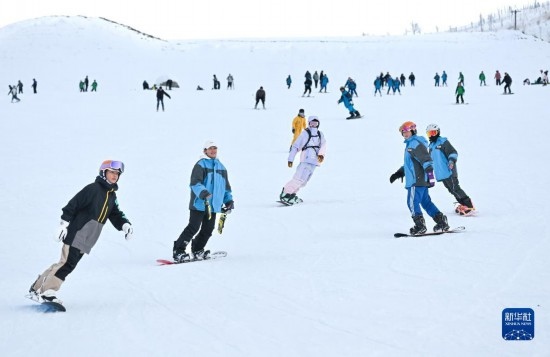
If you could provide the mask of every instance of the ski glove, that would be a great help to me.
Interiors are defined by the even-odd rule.
[[[432,166],[430,167],[425,170],[425,171],[427,175],[429,187],[434,187],[435,183],[435,179]]]
[[[293,162],[288,161],[288,167],[291,168],[292,168],[293,164]]]
[[[60,242],[62,242],[65,238],[67,234],[67,228],[69,224],[69,222],[62,220],[61,219],[60,225],[58,228],[54,237],[55,241]]]
[[[122,229],[125,234],[125,238],[127,241],[132,239],[133,237],[133,228],[130,223],[125,223],[122,227]]]
[[[402,179],[404,177],[404,173],[402,169],[401,168],[398,170],[390,176],[390,183],[392,183],[398,179]]]
[[[317,159],[319,163],[322,163],[324,160],[324,155],[318,155]]]
[[[234,208],[234,200],[233,202],[232,200],[225,203],[221,210],[223,214],[224,213],[229,214]]]

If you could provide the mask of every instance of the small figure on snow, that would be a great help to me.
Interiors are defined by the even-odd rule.
[[[33,300],[63,303],[55,296],[68,275],[74,270],[84,254],[89,254],[97,241],[108,219],[117,230],[124,232],[126,240],[130,240],[133,235],[133,227],[128,219],[119,207],[116,192],[118,188],[117,182],[124,171],[124,165],[121,161],[107,160],[100,165],[99,173],[94,182],[86,186],[72,198],[62,210],[61,221],[54,239],[59,242],[63,242],[61,257],[60,261],[52,265],[41,274],[31,286],[29,292]]]
[[[293,138],[291,144],[291,148],[292,150],[292,146],[302,132],[307,127],[307,123],[305,117],[305,113],[304,109],[300,109],[298,114],[293,120],[292,124],[292,128]]]
[[[98,84],[96,80],[94,78],[94,80],[91,85],[91,92],[97,91],[97,88]]]
[[[308,119],[308,127],[299,136],[292,146],[288,158],[288,167],[292,168],[296,154],[301,150],[300,163],[293,177],[283,188],[280,195],[280,199],[284,204],[291,205],[302,202],[296,195],[299,190],[307,184],[315,170],[324,160],[326,149],[326,141],[324,136],[319,130],[320,121],[317,116],[310,116]]]
[[[429,124],[426,129],[426,133],[430,142],[429,147],[429,152],[432,159],[435,176],[438,182],[442,182],[447,189],[455,198],[458,202],[455,208],[456,213],[463,215],[467,215],[473,212],[475,209],[470,198],[460,186],[458,176],[456,164],[458,156],[458,153],[447,138],[440,136],[440,127],[436,124]]]
[[[36,94],[37,92],[37,82],[35,78],[33,78],[32,89],[33,87],[33,93]]]
[[[455,90],[456,100],[456,104],[459,104],[459,98],[461,102],[463,104],[464,104],[464,100],[463,95],[465,92],[462,82],[459,81]]]
[[[156,107],[157,113],[159,109],[159,104],[163,105],[162,106],[162,111],[164,111],[164,103],[163,98],[164,100],[164,95],[171,99],[171,97],[168,93],[163,90],[162,86],[159,86],[159,87],[156,92],[157,103]]]
[[[349,76],[347,82],[346,80],[345,88],[346,86],[349,92],[352,96],[352,98],[355,93],[355,95],[357,98],[358,96],[356,89],[357,85],[355,81],[350,77]]]
[[[441,78],[442,82],[441,86],[448,86],[447,80],[448,78],[448,76],[445,70],[442,73]]]
[[[261,86],[256,92],[255,100],[256,98],[256,100],[254,109],[258,109],[257,107],[259,102],[261,101],[264,110],[265,108],[265,102],[266,94],[264,88],[263,90],[263,86]]]
[[[17,103],[18,102],[21,100],[17,97],[17,89],[16,85],[13,86],[9,85],[9,90],[8,95],[12,94],[11,95],[12,97],[11,102],[13,103],[15,99]]]
[[[142,86],[144,91],[145,90],[149,90],[150,88],[148,82],[145,80],[144,79]]]
[[[481,71],[480,75],[479,73],[480,86],[486,86],[486,77],[483,71]]]
[[[292,82],[291,75],[289,74],[286,79],[287,89],[290,89]]]
[[[234,89],[233,85],[234,79],[232,75],[230,73],[227,78],[227,89]]]
[[[496,85],[499,86],[501,85],[501,74],[498,69],[495,74],[494,78],[496,82]]]
[[[411,86],[415,86],[415,76],[413,72],[411,72],[411,73],[408,78],[409,78],[409,79]]]
[[[504,90],[504,94],[512,94],[511,89],[512,79],[508,73],[506,72],[505,71],[503,81],[505,84]]]
[[[436,72],[435,76],[434,77],[434,86],[438,87],[439,85],[440,87],[440,75]]]
[[[329,79],[327,75],[322,72],[321,71],[322,75],[320,78],[320,88],[319,93],[323,92],[324,89],[324,93],[327,93],[327,86],[329,82]]]
[[[345,106],[348,110],[350,114],[351,115],[345,119],[352,119],[357,118],[361,116],[359,112],[360,111],[355,110],[351,95],[350,93],[346,91],[344,87],[340,87],[341,96],[339,100],[336,102],[339,104],[343,102]]]
[[[308,79],[307,77],[304,82],[304,92],[302,95],[303,98],[307,92],[307,96],[310,97],[311,94],[312,80],[310,75]]]
[[[204,249],[215,227],[217,212],[230,213],[234,208],[232,193],[226,168],[217,157],[217,144],[213,141],[207,141],[203,146],[203,154],[200,159],[194,166],[191,174],[190,185],[191,195],[189,207],[189,223],[174,243],[173,250],[173,258],[176,263],[181,263],[186,261],[207,259],[210,251]],[[191,255],[187,251],[187,247],[190,243]]]
[[[408,121],[399,126],[399,131],[404,138],[405,150],[404,165],[400,167],[397,171],[390,176],[390,184],[400,178],[405,178],[405,187],[407,190],[407,202],[413,221],[415,225],[410,229],[410,234],[415,235],[424,234],[427,230],[421,207],[425,210],[428,215],[437,223],[433,228],[434,232],[441,231],[446,231],[450,228],[447,222],[447,218],[435,205],[432,201],[428,191],[429,187],[433,187],[435,180],[433,170],[433,163],[427,149],[428,143],[424,137],[417,136],[416,124],[412,121]]]
[[[377,76],[374,81],[375,90],[374,95],[375,97],[377,92],[382,96],[381,90],[382,84],[382,79],[378,76]]]

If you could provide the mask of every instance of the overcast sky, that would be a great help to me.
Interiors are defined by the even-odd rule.
[[[397,35],[404,34],[414,20],[424,32],[446,31],[451,26],[462,26],[479,20],[480,14],[486,15],[500,10],[505,13],[508,7],[519,8],[523,5],[534,3],[535,0],[463,0],[459,1],[441,0],[388,0],[384,1],[352,0],[337,1],[311,0],[204,0],[200,1],[168,0],[139,1],[131,0],[19,0],[12,2],[6,0],[0,12],[0,27],[19,21],[50,15],[80,15],[92,17],[103,17],[135,28],[151,35],[165,39],[194,39],[217,38],[254,37],[354,36],[363,34],[380,35],[390,34]]]

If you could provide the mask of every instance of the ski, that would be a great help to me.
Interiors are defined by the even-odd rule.
[[[448,230],[449,231],[428,232],[427,233],[414,235],[406,233],[395,233],[394,236],[395,238],[412,237],[421,237],[426,236],[441,235],[447,233],[459,233],[464,231],[466,227],[462,226],[458,226],[460,227],[453,228]]]
[[[173,265],[189,263],[200,261],[216,259],[226,257],[228,252],[222,251],[211,252],[210,255],[205,259],[193,259],[179,263],[172,260],[161,259],[157,259],[156,262],[157,262],[159,266],[166,265]]]

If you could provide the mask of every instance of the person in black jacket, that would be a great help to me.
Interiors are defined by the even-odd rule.
[[[124,170],[124,165],[121,161],[107,160],[100,165],[99,173],[94,182],[86,186],[72,198],[62,210],[60,225],[54,237],[56,241],[63,242],[62,252],[60,261],[52,265],[41,274],[31,286],[29,297],[37,302],[48,301],[62,303],[55,295],[66,278],[74,269],[85,253],[89,254],[97,241],[107,220],[119,231],[124,231],[126,240],[132,239],[133,229],[130,222],[125,215],[119,208],[116,193],[118,187],[117,183]]]
[[[157,90],[156,94],[157,100],[157,105],[156,109],[158,113],[159,108],[159,104],[162,104],[162,111],[164,111],[164,104],[163,99],[164,95],[171,99],[170,95],[163,90],[162,86],[160,86]]]
[[[506,72],[505,71],[503,81],[505,84],[504,90],[504,94],[512,94],[511,89],[512,79],[508,73]]]
[[[257,107],[259,102],[261,101],[264,110],[265,108],[265,100],[266,94],[264,88],[263,90],[263,86],[262,86],[257,90],[256,95],[256,100],[254,109],[258,109]]]

